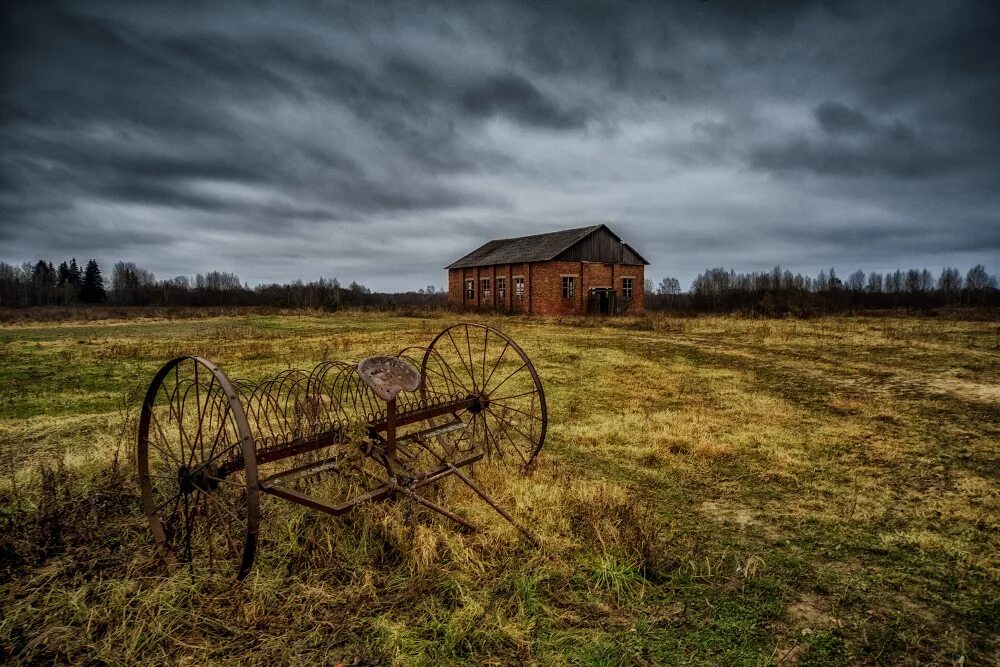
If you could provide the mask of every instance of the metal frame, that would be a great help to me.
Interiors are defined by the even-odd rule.
[[[215,364],[196,356],[179,357],[165,364],[153,378],[143,403],[136,442],[140,492],[155,544],[167,566],[187,565],[232,568],[240,580],[248,574],[255,560],[260,524],[259,500],[261,492],[337,517],[365,504],[403,498],[417,503],[475,531],[475,525],[421,494],[421,490],[454,476],[535,544],[535,537],[462,470],[483,461],[520,472],[532,465],[545,440],[548,412],[541,382],[532,362],[515,342],[497,329],[466,322],[443,329],[427,347],[406,348],[396,355],[370,358],[358,364],[323,362],[309,372],[290,369],[261,384],[230,380]],[[320,479],[332,480],[333,501],[314,491]]]

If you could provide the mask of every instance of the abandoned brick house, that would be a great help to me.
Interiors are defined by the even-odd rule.
[[[643,313],[644,266],[649,263],[604,224],[522,237],[492,240],[446,267],[448,271],[448,299],[451,304],[475,308],[548,315]]]

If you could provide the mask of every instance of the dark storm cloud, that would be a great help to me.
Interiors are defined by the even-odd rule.
[[[217,268],[235,271],[251,282],[334,275],[388,289],[442,282],[441,266],[489,238],[608,221],[652,261],[651,275],[675,274],[685,280],[709,265],[749,269],[781,263],[812,271],[832,264],[884,270],[899,264],[998,263],[1000,60],[998,11],[990,3],[728,2],[335,4],[122,4],[97,2],[57,4],[6,3],[0,34],[0,261],[87,256],[138,261],[164,276]]]
[[[819,126],[827,133],[834,134],[860,132],[867,132],[873,129],[870,120],[861,112],[836,102],[826,102],[816,108],[815,113]]]
[[[876,123],[863,113],[839,103],[827,102],[814,109],[818,127],[815,133],[793,137],[776,144],[757,146],[751,151],[750,162],[752,167],[775,171],[808,171],[823,175],[838,176],[868,177],[881,175],[903,179],[921,179],[944,174],[958,167],[959,157],[932,147],[918,137],[913,129],[902,122]]]
[[[475,84],[463,93],[461,98],[462,108],[472,115],[478,117],[503,116],[521,123],[551,129],[566,129],[582,127],[586,116],[580,111],[565,111],[541,94],[539,90],[529,82],[517,75],[507,74],[489,78],[481,83]]]

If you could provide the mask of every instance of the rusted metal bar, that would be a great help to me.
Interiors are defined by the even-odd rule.
[[[464,526],[473,531],[477,531],[478,527],[440,505],[429,500],[419,495],[409,488],[392,481],[390,481],[390,488],[394,490],[402,493],[411,499],[440,514]]]
[[[337,465],[342,462],[343,456],[338,455],[322,461],[309,463],[272,475],[264,479],[259,482],[262,487],[280,483],[285,484],[309,476],[332,470],[337,470]]]
[[[518,522],[505,510],[488,494],[484,491],[452,463],[446,460],[435,452],[425,443],[418,440],[418,443],[422,445],[429,453],[440,461],[442,466],[446,467],[484,501],[527,538],[535,547],[540,547],[540,543],[536,536]]]
[[[359,505],[365,503],[383,501],[390,497],[394,490],[388,487],[384,487],[376,489],[350,501],[337,505],[330,504],[298,491],[278,486],[267,486],[260,489],[265,492],[284,499],[334,516],[338,516],[348,513]]]
[[[446,462],[445,464],[452,472],[457,477],[476,493],[481,499],[489,505],[521,533],[527,539],[536,547],[540,547],[540,543],[536,536],[518,522],[505,510],[467,476],[460,470],[451,463]]]
[[[396,460],[396,402],[395,396],[387,402],[386,437],[386,453],[387,457],[394,461]]]
[[[348,442],[343,432],[339,429],[310,438],[304,438],[298,441],[294,441],[283,447],[265,451],[257,455],[257,464],[268,463]]]
[[[441,404],[398,413],[396,417],[396,424],[397,428],[417,423],[445,415],[466,411],[475,406],[480,399],[476,396],[470,396],[462,399],[455,399]],[[387,419],[379,419],[369,423],[369,429],[378,432],[385,431],[388,426]]]

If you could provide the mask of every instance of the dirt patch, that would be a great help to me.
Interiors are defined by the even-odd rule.
[[[814,630],[827,628],[838,624],[837,620],[829,611],[827,603],[817,596],[806,594],[801,596],[799,600],[789,605],[788,610],[790,618],[795,627],[805,629]]]
[[[929,381],[931,388],[937,392],[951,394],[967,400],[993,404],[1000,404],[1000,384],[981,383],[955,378],[936,378]]]
[[[812,594],[804,594],[788,606],[789,623],[792,635],[800,639],[797,644],[793,638],[787,643],[776,647],[773,656],[776,665],[784,666],[797,664],[809,653],[810,645],[808,637],[813,634],[839,625],[839,621],[830,612],[828,603],[822,599]]]
[[[793,665],[798,664],[808,649],[810,645],[803,643],[795,645],[790,648],[786,646],[780,646],[775,650],[774,655],[776,661],[775,665]]]
[[[742,527],[753,526],[758,526],[760,523],[747,508],[743,507],[726,506],[714,501],[703,501],[700,506],[699,509],[709,515],[724,522],[738,525]]]

